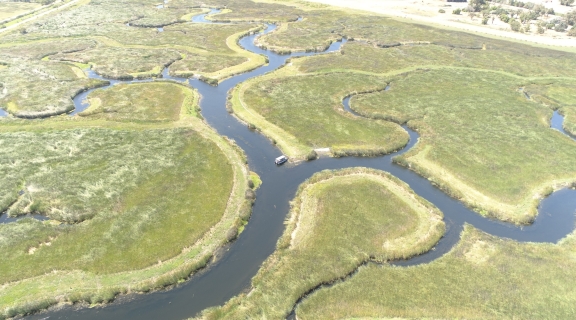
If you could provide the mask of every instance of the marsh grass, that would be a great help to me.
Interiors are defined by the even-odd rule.
[[[432,44],[451,48],[480,50],[484,48],[488,51],[494,50],[522,55],[557,57],[565,56],[565,52],[530,46],[516,43],[512,45],[506,41],[488,38],[468,33],[443,29],[401,21],[379,15],[347,10],[340,10],[336,8],[313,10],[305,11],[302,21],[286,23],[279,30],[262,38],[262,44],[277,51],[312,51],[317,50],[342,37],[367,41],[376,46],[388,48],[403,44],[415,45],[426,44]],[[302,5],[298,3],[283,1],[287,4],[294,5],[303,9]]]
[[[123,125],[137,130],[99,129],[80,129],[54,130],[49,127],[106,125],[106,122],[54,120],[37,124],[28,124],[30,132],[17,131],[27,126],[14,126],[12,121],[0,127],[5,141],[3,153],[15,155],[6,157],[4,187],[17,201],[10,209],[34,209],[61,221],[65,216],[89,219],[79,224],[71,225],[25,219],[13,224],[0,225],[0,247],[5,257],[0,264],[3,285],[0,289],[1,315],[8,316],[21,314],[59,302],[76,302],[103,303],[120,293],[154,290],[184,280],[193,272],[206,264],[214,251],[225,242],[228,231],[237,230],[250,215],[250,203],[244,199],[248,173],[244,165],[244,158],[232,144],[221,138],[198,119],[182,108],[185,117],[179,122],[187,127],[174,129],[149,129]],[[25,156],[32,160],[28,162],[18,161]],[[18,191],[23,189],[25,193],[18,197]],[[143,244],[150,248],[141,251]]]
[[[536,81],[522,89],[535,101],[551,108],[558,111],[565,116],[565,120],[563,126],[566,131],[573,135],[576,135],[576,80],[569,81],[565,80],[561,81],[551,79],[549,80]]]
[[[34,10],[42,6],[38,3],[14,2],[6,2],[0,2],[0,21],[10,20],[18,16]]]
[[[91,50],[65,54],[59,54],[50,56],[50,60],[70,61],[85,64],[89,64],[94,71],[106,78],[117,79],[160,77],[163,68],[182,58],[182,54],[176,50],[164,49],[130,48],[106,47],[100,47]]]
[[[526,46],[525,51],[520,53],[502,48],[495,48],[487,50],[480,50],[457,48],[435,44],[415,46],[405,45],[389,48],[378,48],[372,44],[356,41],[352,41],[342,45],[341,54],[323,55],[305,59],[298,59],[294,61],[300,68],[301,72],[319,72],[337,71],[345,69],[364,71],[374,73],[388,73],[397,70],[420,67],[437,66],[448,66],[495,70],[502,71],[517,75],[531,77],[573,77],[572,69],[576,68],[576,54],[560,53],[550,50],[550,55],[539,51],[543,49],[537,49]]]
[[[304,293],[322,283],[328,283],[349,273],[368,260],[383,261],[406,258],[429,250],[443,234],[444,226],[441,213],[433,206],[417,196],[403,183],[384,172],[363,168],[352,168],[339,171],[325,171],[318,173],[300,186],[292,206],[286,229],[278,243],[276,252],[265,261],[258,274],[253,278],[250,292],[234,298],[223,307],[205,311],[202,317],[207,319],[220,318],[282,318],[287,316],[294,304]]]
[[[558,244],[521,243],[488,235],[468,225],[463,232],[459,243],[445,256],[428,264],[405,268],[369,265],[360,269],[355,276],[330,288],[318,290],[302,303],[295,312],[300,319],[396,318],[441,318],[496,319],[508,318],[531,319],[548,318],[565,319],[574,317],[573,307],[576,297],[571,281],[576,276],[572,257],[575,248],[574,235],[570,235]]]
[[[291,157],[304,158],[312,149],[329,147],[335,156],[351,155],[375,155],[388,153],[403,147],[407,142],[407,133],[396,124],[380,121],[374,121],[352,116],[343,109],[342,98],[356,91],[374,91],[386,87],[388,80],[378,77],[347,73],[339,73],[320,75],[304,75],[292,74],[282,69],[277,72],[254,80],[236,89],[238,100],[232,100],[233,111],[246,122],[253,124],[265,134],[277,141],[281,149]],[[288,135],[284,135],[275,128],[285,131]]]
[[[29,43],[13,44],[6,44],[0,45],[0,59],[5,60],[8,64],[9,62],[18,63],[20,59],[39,60],[51,55],[62,53],[69,53],[81,51],[94,47],[97,43],[93,40],[89,39],[68,39],[55,41],[53,40],[38,41]]]
[[[67,64],[47,61],[27,61],[16,64],[12,64],[0,69],[0,83],[3,91],[0,95],[0,107],[17,117],[26,118],[35,118],[52,116],[68,112],[74,109],[72,98],[77,94],[90,88],[106,85],[108,82],[81,77],[72,69],[76,67]]]
[[[194,96],[194,92],[188,87],[174,83],[168,82],[155,82],[151,83],[121,84],[109,88],[93,91],[87,98],[90,102],[90,107],[78,116],[87,117],[91,119],[99,119],[129,121],[174,121],[179,120],[182,108],[189,109],[193,108]]]
[[[410,73],[393,79],[391,90],[352,97],[351,106],[355,111],[372,118],[391,118],[417,129],[421,136],[420,141],[416,148],[398,158],[397,162],[407,166],[428,178],[451,195],[464,201],[467,205],[484,214],[516,223],[529,223],[534,219],[539,198],[551,187],[557,188],[576,180],[576,145],[573,140],[549,128],[550,109],[539,103],[525,99],[518,91],[525,80],[507,76],[494,72],[446,69]]]

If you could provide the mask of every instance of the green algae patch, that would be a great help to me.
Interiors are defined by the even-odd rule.
[[[388,91],[362,95],[352,98],[351,108],[367,117],[404,122],[419,132],[421,137],[417,147],[395,160],[411,168],[429,179],[452,196],[461,200],[480,213],[516,223],[529,223],[536,217],[538,201],[547,193],[545,189],[565,186],[576,180],[576,143],[571,139],[548,127],[552,109],[527,99],[518,90],[526,80],[486,71],[448,69],[443,69],[415,72],[392,79],[391,87]]]
[[[78,115],[92,119],[102,119],[120,121],[175,121],[179,119],[182,108],[190,109],[190,105],[195,101],[195,92],[188,87],[179,84],[168,82],[154,82],[150,83],[121,84],[104,89],[100,89],[92,92],[87,98],[91,104],[89,108]]]
[[[325,171],[316,174],[300,186],[292,206],[286,229],[278,243],[276,252],[266,260],[258,273],[252,280],[252,287],[248,294],[243,294],[229,301],[225,306],[205,311],[202,318],[264,318],[277,319],[286,317],[298,299],[317,286],[344,278],[367,261],[383,262],[395,259],[404,259],[430,250],[445,232],[441,212],[428,202],[414,194],[407,185],[385,172],[363,168],[352,168],[338,171]]]
[[[558,244],[521,243],[488,235],[467,224],[461,235],[460,241],[448,254],[430,263],[412,267],[375,266],[369,265],[360,269],[357,274],[346,281],[317,291],[304,300],[296,311],[298,319],[404,318],[459,319],[490,319],[519,318],[523,319],[556,318],[573,318],[576,298],[572,280],[576,276],[574,254],[576,248],[573,233]]]

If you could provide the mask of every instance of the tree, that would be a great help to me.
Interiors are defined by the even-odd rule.
[[[575,26],[576,24],[576,10],[571,10],[573,11],[568,12],[565,17],[565,20],[568,25]]]
[[[469,7],[472,8],[472,11],[477,12],[481,11],[482,7],[486,4],[485,0],[469,0]],[[569,0],[565,0],[567,1]],[[575,0],[571,0],[573,1]]]
[[[560,0],[561,5],[568,6],[572,5],[575,1],[576,0]]]
[[[452,13],[456,15],[460,15],[461,13],[461,9],[457,8],[459,9],[452,10],[454,11]]]
[[[509,22],[510,26],[513,31],[519,32],[521,28],[521,23],[514,19],[510,19]]]
[[[568,34],[567,32],[568,36],[576,37],[576,27],[572,27],[568,32]]]
[[[568,27],[567,23],[564,21],[560,21],[559,23],[555,25],[555,31],[560,32],[565,32]]]
[[[544,34],[546,29],[546,23],[544,21],[540,21],[537,25],[537,32],[540,34]]]

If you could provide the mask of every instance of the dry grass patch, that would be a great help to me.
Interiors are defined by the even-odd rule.
[[[15,18],[20,15],[25,14],[38,8],[42,5],[38,3],[16,2],[12,2],[4,1],[0,3],[0,21],[7,20]]]

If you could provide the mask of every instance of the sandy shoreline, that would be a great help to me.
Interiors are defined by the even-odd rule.
[[[550,36],[533,34],[526,34],[496,29],[488,27],[451,20],[449,15],[444,18],[409,13],[410,10],[399,10],[398,4],[407,3],[406,9],[410,6],[408,1],[380,0],[307,0],[305,1],[325,4],[339,7],[366,11],[404,19],[427,24],[468,32],[525,42],[558,47],[572,47],[576,48],[576,38],[561,37],[555,38]],[[454,8],[446,8],[447,12]],[[455,5],[457,3],[445,3]]]

